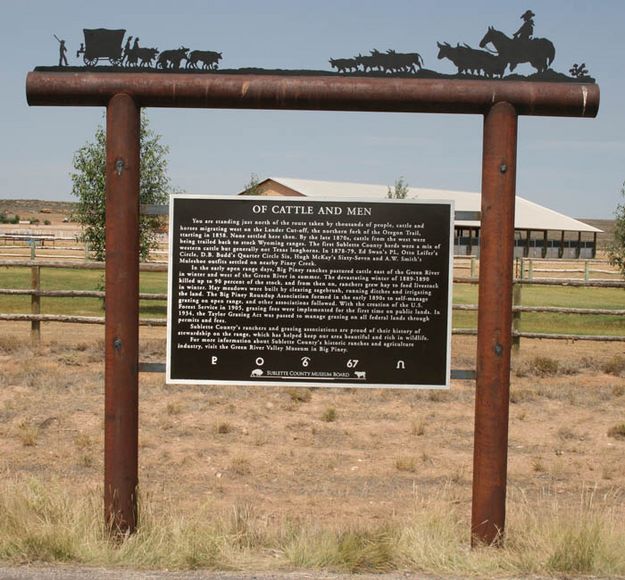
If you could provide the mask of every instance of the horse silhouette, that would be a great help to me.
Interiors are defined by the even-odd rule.
[[[494,47],[501,59],[509,65],[510,71],[514,71],[518,64],[527,62],[539,72],[544,72],[549,68],[555,57],[555,48],[553,44],[550,40],[543,38],[521,39],[514,39],[509,37],[504,33],[491,26],[479,44],[480,48],[484,48],[487,44],[491,43]]]

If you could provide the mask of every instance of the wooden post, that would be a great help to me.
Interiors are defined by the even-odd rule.
[[[135,530],[137,523],[138,449],[138,364],[139,330],[139,167],[140,161],[139,144],[140,110],[130,95],[122,93],[112,97],[107,108],[106,163],[106,258],[105,281],[106,300],[105,309],[105,389],[104,496],[106,521],[112,533],[124,534]]]
[[[531,240],[531,230],[527,229],[529,230],[526,230],[526,236],[524,252],[524,257],[529,257],[530,244]]]
[[[581,230],[578,233],[577,245],[575,255],[576,258],[579,259],[581,255],[582,234]]]
[[[594,259],[596,258],[597,248],[597,234],[598,233],[594,232],[593,241],[593,245],[591,257]]]
[[[521,331],[521,311],[513,311],[512,318],[512,329],[513,333],[512,340],[512,350],[513,354],[518,354],[520,350],[520,343],[521,339],[520,336],[515,336],[514,333]],[[522,305],[522,284],[518,282],[513,285],[513,307]]]
[[[476,256],[471,256],[470,269],[470,277],[474,279],[477,275],[477,261]]]
[[[472,523],[471,528],[472,544],[500,544],[503,540],[505,524],[511,343],[515,194],[517,149],[517,111],[510,103],[502,102],[493,105],[485,116],[483,148],[479,296],[477,351],[477,373],[475,407],[475,429],[473,470]]]
[[[542,258],[546,258],[547,257],[548,247],[548,231],[544,229],[543,236],[543,243],[542,254]]]
[[[558,256],[561,260],[564,256],[564,252],[565,236],[565,232],[563,229],[561,232],[560,246],[559,244]]]
[[[31,287],[36,293],[31,294],[31,313],[36,315],[41,313],[40,304],[40,297],[39,293],[41,289],[40,280],[40,266],[32,266],[31,271]],[[38,320],[31,320],[31,340],[33,345],[39,345],[41,338],[40,327],[42,323]]]

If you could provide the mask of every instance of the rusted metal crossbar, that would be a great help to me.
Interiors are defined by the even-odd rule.
[[[582,84],[413,79],[317,76],[161,74],[157,73],[31,72],[27,78],[27,97],[29,105],[66,106],[106,106],[115,94],[129,94],[140,107],[214,108],[368,111],[476,114],[485,114],[496,102],[509,102],[519,115],[594,117],[598,111],[599,90],[597,85]]]
[[[105,474],[107,522],[116,530],[133,530],[136,525],[138,348],[138,153],[139,107],[153,107],[362,111],[480,114],[484,116],[482,200],[482,261],[480,272],[473,492],[472,535],[474,542],[497,543],[504,537],[510,364],[517,120],[520,115],[595,117],[599,106],[599,86],[573,83],[547,83],[314,76],[65,72],[29,72],[26,85],[28,104],[50,106],[107,106],[107,257]]]

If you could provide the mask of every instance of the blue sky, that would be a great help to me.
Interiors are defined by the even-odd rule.
[[[463,42],[476,46],[490,24],[510,34],[521,25],[520,15],[530,7],[535,13],[535,35],[550,38],[557,49],[553,68],[566,73],[573,63],[584,61],[601,87],[601,106],[597,119],[520,117],[517,192],[528,199],[575,217],[612,218],[625,176],[625,67],[624,0],[555,0],[530,2],[513,0],[448,0],[441,2],[410,0],[319,0],[315,2],[288,0],[187,0],[183,2],[156,0],[89,2],[82,0],[1,0],[0,47],[4,56],[0,97],[0,198],[71,199],[70,172],[73,152],[93,137],[95,127],[104,120],[102,108],[27,107],[24,88],[26,74],[36,66],[57,64],[58,46],[53,33],[66,40],[70,64],[80,64],[74,57],[82,38],[82,28],[122,28],[141,39],[141,45],[163,49],[183,46],[223,52],[222,68],[248,67],[328,69],[328,58],[348,57],[374,48],[421,53],[426,67],[445,72],[455,72],[450,62],[437,60],[436,41]],[[370,183],[391,184],[401,175],[411,186],[472,191],[480,190],[482,121],[480,116],[266,111],[149,109],[152,125],[170,147],[169,168],[174,185],[190,193],[230,194],[240,190],[252,174]]]

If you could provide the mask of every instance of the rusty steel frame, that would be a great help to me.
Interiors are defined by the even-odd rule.
[[[26,84],[27,100],[30,105],[59,106],[106,106],[113,95],[123,93],[131,95],[140,107],[217,108],[361,111],[484,114],[497,102],[510,102],[520,115],[595,117],[599,104],[599,87],[592,84],[446,80],[316,76],[242,75],[223,74],[101,73],[37,72],[28,73]]]
[[[482,198],[482,239],[479,296],[472,521],[472,543],[501,544],[505,525],[510,368],[517,125],[519,115],[595,117],[599,107],[599,86],[573,83],[547,83],[314,76],[65,72],[29,72],[26,85],[28,104],[47,106],[107,106],[107,185],[106,348],[105,509],[108,524],[117,531],[133,531],[136,526],[137,449],[138,433],[138,315],[139,107],[160,107],[364,111],[484,114]]]

